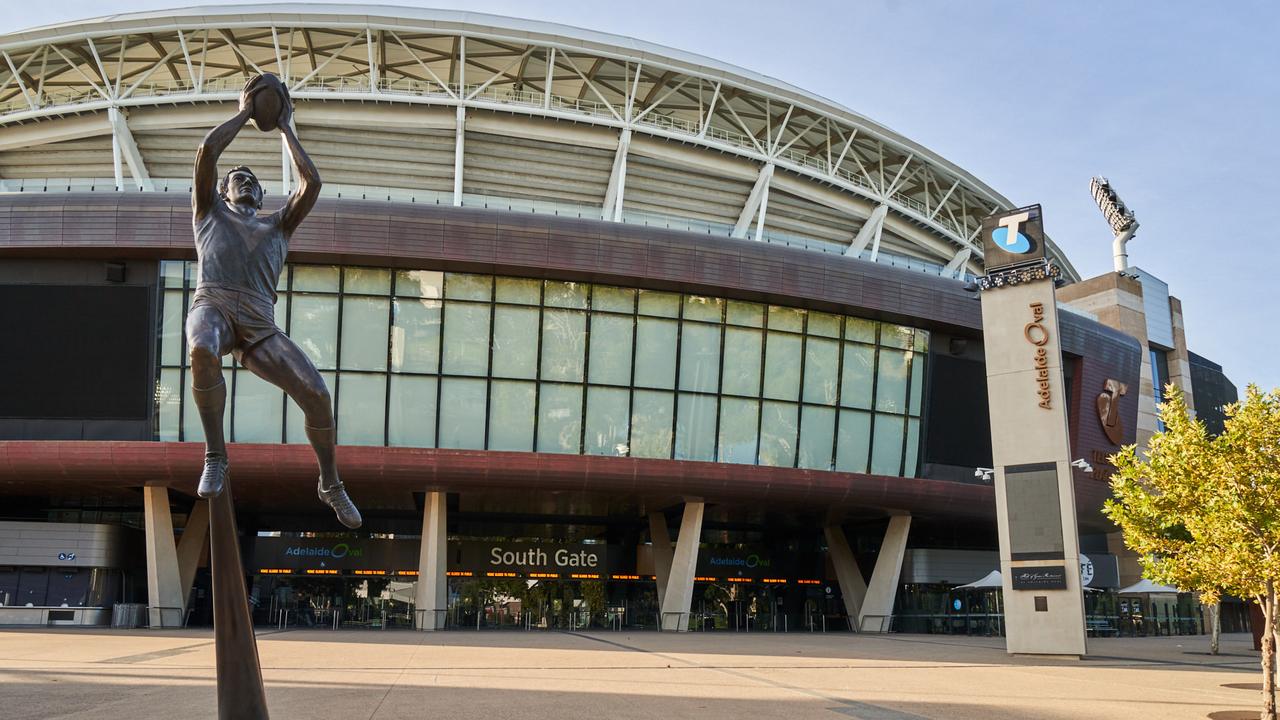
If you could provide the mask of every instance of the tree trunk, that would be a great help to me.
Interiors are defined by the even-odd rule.
[[[1267,580],[1263,605],[1264,623],[1261,645],[1261,656],[1263,675],[1263,709],[1260,720],[1277,720],[1276,707],[1275,666],[1276,651],[1275,640],[1275,625],[1276,595],[1273,581]]]
[[[1211,629],[1211,638],[1210,651],[1212,655],[1218,655],[1220,651],[1221,621],[1221,603],[1219,602],[1210,607]]]

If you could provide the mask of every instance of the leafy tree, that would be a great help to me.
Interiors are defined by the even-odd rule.
[[[1244,401],[1225,407],[1226,419],[1223,434],[1210,439],[1203,424],[1189,416],[1182,392],[1170,385],[1159,410],[1165,429],[1152,437],[1144,460],[1130,445],[1111,458],[1117,470],[1111,481],[1114,498],[1106,502],[1105,513],[1122,529],[1126,545],[1139,554],[1146,578],[1197,593],[1208,603],[1217,603],[1223,594],[1252,599],[1262,607],[1264,618],[1262,640],[1263,720],[1277,720],[1275,679],[1277,590],[1280,585],[1280,389],[1265,393],[1250,384]]]

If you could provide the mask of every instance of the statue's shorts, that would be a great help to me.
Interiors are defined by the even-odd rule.
[[[274,302],[256,293],[225,287],[201,285],[195,292],[191,309],[193,313],[197,308],[209,308],[215,311],[223,318],[233,334],[232,352],[238,361],[255,346],[274,335],[283,333],[274,323]]]

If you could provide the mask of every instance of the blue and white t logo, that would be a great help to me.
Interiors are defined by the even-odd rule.
[[[1024,212],[1000,218],[999,226],[992,231],[992,240],[1000,249],[1013,254],[1024,254],[1030,252],[1032,248],[1031,243],[1027,236],[1017,231],[1019,226],[1030,219],[1030,212]]]

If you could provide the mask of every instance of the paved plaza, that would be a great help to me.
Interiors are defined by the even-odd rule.
[[[918,635],[856,636],[845,634],[661,634],[653,632],[408,632],[292,630],[259,633],[258,642],[272,716],[276,720],[434,718],[499,720],[533,718],[751,718],[897,720],[932,718],[996,720],[1022,718],[1161,718],[1239,717],[1259,706],[1257,658],[1244,635],[1226,635],[1221,656],[1208,656],[1206,637],[1190,637],[1090,640],[1090,658],[1079,661],[1008,657],[1001,639]],[[215,717],[213,636],[210,630],[0,630],[0,715],[10,720],[92,718],[96,720],[202,719]]]

